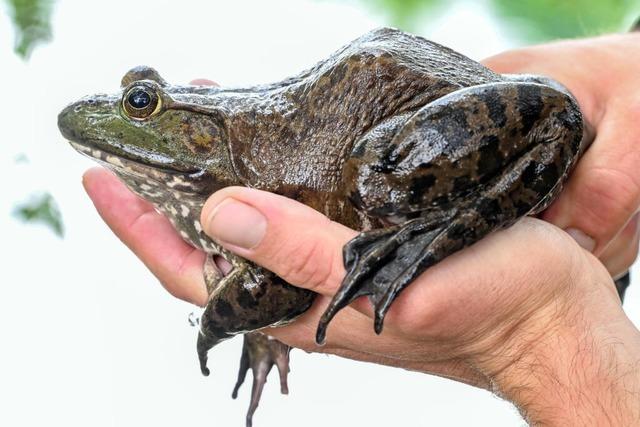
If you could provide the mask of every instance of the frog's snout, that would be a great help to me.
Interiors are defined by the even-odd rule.
[[[59,129],[65,138],[74,142],[80,142],[85,139],[88,135],[96,133],[95,126],[98,122],[113,116],[117,116],[118,95],[113,95],[99,94],[85,97],[65,107],[58,115],[58,125]]]
[[[60,131],[65,138],[69,140],[76,141],[77,137],[75,129],[73,125],[74,121],[73,119],[74,115],[75,104],[71,104],[65,108],[59,113],[58,118],[58,127]]]
[[[76,142],[84,138],[82,130],[87,130],[90,120],[88,120],[91,116],[95,116],[94,107],[98,104],[98,100],[93,97],[87,97],[64,108],[58,115],[58,127],[64,137],[69,140]]]

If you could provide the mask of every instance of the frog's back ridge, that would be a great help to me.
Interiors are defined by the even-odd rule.
[[[296,75],[285,79],[279,82],[242,88],[233,88],[233,92],[263,92],[301,83],[313,76],[331,74],[334,67],[350,58],[365,56],[390,58],[398,64],[413,70],[417,73],[423,73],[425,77],[439,79],[460,87],[464,87],[501,80],[501,76],[484,67],[462,54],[430,40],[391,27],[381,27],[367,33],[340,48],[328,58],[319,62],[312,67]]]
[[[305,187],[313,192],[314,198],[318,191],[334,193],[341,188],[341,173],[345,158],[357,140],[370,130],[391,118],[416,111],[432,101],[464,87],[499,81],[503,78],[468,58],[440,45],[395,29],[381,28],[370,32],[340,49],[330,57],[297,76],[275,84],[247,89],[256,92],[260,96],[252,97],[255,107],[250,114],[235,114],[235,129],[251,129],[251,132],[229,132],[234,165],[239,174],[252,186],[289,195],[283,188],[287,186]],[[288,165],[285,171],[278,163],[269,161],[272,151],[277,151],[279,159]],[[320,206],[313,205],[327,215],[332,215]],[[247,126],[246,123],[259,123],[259,126]],[[231,95],[234,89],[229,89],[226,94]],[[284,185],[270,185],[277,182]]]

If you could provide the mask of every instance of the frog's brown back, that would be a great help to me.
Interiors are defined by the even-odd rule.
[[[308,204],[335,219],[357,227],[361,221],[348,219],[356,216],[341,191],[342,170],[355,142],[378,124],[397,116],[414,112],[430,102],[463,87],[502,80],[501,76],[494,73],[463,55],[421,37],[411,35],[395,29],[383,28],[371,32],[354,41],[314,67],[294,77],[275,84],[245,89],[245,93],[252,92],[262,99],[251,112],[251,116],[239,114],[235,117],[236,123],[229,135],[236,166],[247,179],[248,185],[283,194]]]

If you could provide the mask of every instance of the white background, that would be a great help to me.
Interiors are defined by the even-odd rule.
[[[54,18],[55,41],[38,49],[27,65],[11,53],[11,25],[3,14],[0,18],[0,76],[2,82],[0,164],[0,226],[2,278],[0,282],[0,426],[243,426],[250,381],[235,402],[229,399],[238,366],[241,339],[218,346],[210,355],[211,377],[200,376],[195,351],[196,330],[188,326],[187,317],[192,307],[167,295],[139,261],[114,237],[98,217],[80,185],[81,172],[93,164],[73,151],[57,132],[56,113],[67,103],[89,93],[117,90],[121,76],[133,65],[154,65],[169,82],[186,82],[197,77],[211,78],[226,86],[274,81],[300,71],[366,31],[384,24],[384,19],[356,6],[316,1],[260,1],[212,2],[126,1],[95,2],[60,0]],[[435,377],[324,356],[292,352],[291,395],[279,396],[277,380],[270,380],[255,418],[255,427],[318,426],[511,426],[524,424],[513,407],[489,393]],[[460,6],[442,16],[424,18],[429,25],[417,32],[478,59],[511,46],[476,2]],[[9,215],[13,205],[34,190],[51,190],[61,207],[68,232],[63,241],[41,226],[25,226]],[[636,323],[640,325],[640,290],[632,286],[625,306]],[[24,152],[30,162],[16,163],[14,158]]]

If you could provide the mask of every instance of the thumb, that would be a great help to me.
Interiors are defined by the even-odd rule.
[[[227,249],[272,271],[289,283],[329,296],[334,294],[345,274],[342,259],[342,248],[346,242],[355,236],[356,232],[338,223],[331,221],[325,216],[311,208],[291,199],[268,192],[242,187],[229,187],[215,193],[206,201],[201,214],[201,220],[204,232]]]

